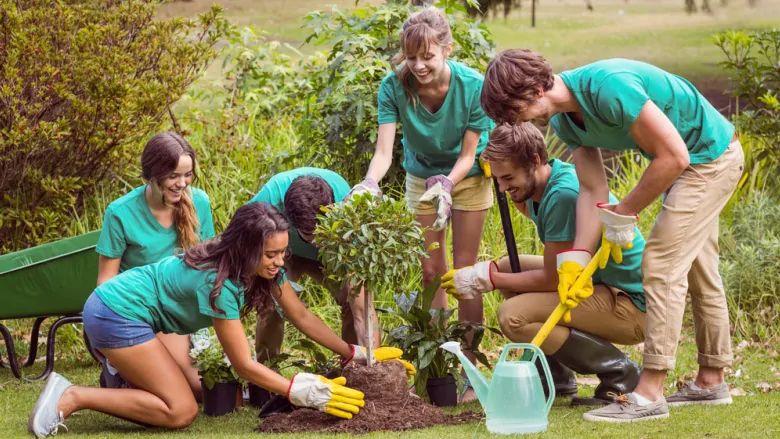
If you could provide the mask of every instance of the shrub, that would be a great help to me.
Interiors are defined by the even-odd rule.
[[[19,249],[61,236],[64,228],[96,185],[113,174],[121,178],[125,173],[119,168],[138,159],[124,147],[138,142],[156,130],[169,109],[213,57],[213,46],[228,28],[217,6],[195,20],[154,20],[154,13],[159,2],[149,0],[52,2],[40,0],[26,0],[15,2],[3,2],[0,8],[0,194],[0,250]]]
[[[777,322],[780,317],[780,298],[777,294],[780,289],[780,206],[775,199],[760,193],[746,202],[733,204],[731,227],[723,230],[721,234],[721,269],[729,303],[730,317],[737,337],[765,339],[780,332]]]
[[[780,103],[777,92],[780,86],[780,29],[753,31],[729,31],[714,35],[715,43],[722,51],[726,59],[720,63],[730,74],[733,85],[731,93],[736,99],[736,107],[738,112],[734,117],[735,124],[742,133],[741,139],[749,151],[746,151],[745,176],[740,184],[740,195],[751,191],[768,189],[777,192],[777,175],[780,168]]]

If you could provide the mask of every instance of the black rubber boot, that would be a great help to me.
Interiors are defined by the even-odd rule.
[[[601,381],[594,393],[594,398],[579,399],[571,403],[575,405],[599,405],[613,402],[613,398],[610,394],[620,395],[632,392],[637,385],[640,373],[640,367],[628,358],[623,352],[610,343],[596,336],[571,329],[570,335],[558,351],[551,356],[563,364],[580,374],[595,374]]]
[[[556,397],[572,397],[577,395],[577,389],[576,378],[573,371],[562,364],[558,361],[549,356],[545,356],[549,366],[554,385]],[[546,378],[543,370],[538,360],[536,363],[537,370],[541,379],[543,389],[545,394],[546,399],[548,395],[548,387],[546,383]]]

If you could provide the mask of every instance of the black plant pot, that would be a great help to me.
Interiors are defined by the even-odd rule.
[[[236,398],[239,387],[238,382],[228,382],[224,383],[216,383],[213,388],[207,389],[204,383],[202,384],[203,398],[203,413],[210,416],[221,416],[233,412],[236,407]]]
[[[271,399],[272,394],[265,389],[256,385],[250,383],[249,385],[248,383],[249,402],[250,405],[260,408],[267,402]]]
[[[457,405],[457,388],[455,380],[452,375],[446,375],[448,376],[437,378],[428,378],[426,385],[426,389],[432,404],[442,407],[445,406],[453,406]]]

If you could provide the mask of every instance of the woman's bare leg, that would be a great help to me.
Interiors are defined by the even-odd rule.
[[[201,401],[202,391],[200,377],[189,355],[190,347],[191,349],[190,338],[188,335],[158,333],[157,337],[169,352],[178,365],[185,376],[189,384],[194,396],[197,401]]]
[[[429,251],[429,258],[421,258],[423,285],[427,285],[431,282],[438,276],[445,274],[448,268],[446,253],[446,229],[441,231],[434,231],[430,230],[438,215],[432,214],[430,215],[417,215],[416,219],[423,227],[427,228],[425,235],[425,247],[428,248],[435,242],[439,242],[439,248]],[[447,297],[445,291],[440,288],[435,295],[431,305],[432,308],[447,308]]]
[[[63,394],[57,407],[66,417],[79,410],[90,409],[146,425],[169,428],[184,428],[191,424],[198,412],[198,406],[185,376],[178,364],[160,340],[156,338],[145,343],[127,348],[111,349],[100,349],[103,353],[126,381],[133,385],[134,389],[107,389],[77,386],[70,387]]]

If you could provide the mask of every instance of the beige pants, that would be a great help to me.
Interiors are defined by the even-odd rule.
[[[491,180],[481,175],[465,178],[452,188],[452,209],[466,211],[479,211],[487,209],[491,207],[493,203],[493,194]],[[414,215],[432,215],[437,213],[431,202],[423,203],[419,201],[422,196],[426,191],[425,186],[426,179],[417,177],[407,173],[405,183],[405,197],[408,209],[416,214]]]
[[[648,238],[643,256],[643,284],[647,300],[647,322],[643,367],[656,370],[674,369],[676,349],[679,341],[687,293],[690,292],[699,362],[701,366],[719,368],[730,366],[733,359],[731,348],[727,304],[724,288],[718,271],[719,259],[718,232],[719,214],[735,189],[743,170],[744,159],[740,143],[735,139],[721,157],[709,164],[689,166],[672,185],[665,196],[662,209]]]
[[[576,329],[602,338],[610,342],[625,345],[632,345],[642,342],[644,338],[645,316],[621,290],[597,283],[594,288],[594,294],[572,310],[570,323],[560,322],[552,331],[541,347],[545,354],[555,354],[569,336],[569,328]],[[498,318],[501,329],[505,336],[514,342],[530,342],[560,302],[557,292],[547,292],[515,294],[508,292],[502,292],[506,299],[500,306]],[[541,269],[543,265],[542,257],[526,256],[519,256],[521,270]],[[507,271],[508,263],[503,258],[498,267],[503,271]]]
[[[273,306],[258,313],[257,318],[255,341],[256,354],[258,362],[265,363],[279,355],[284,337],[285,322]],[[317,262],[304,258],[293,256],[285,263],[289,280],[297,281],[304,273],[318,281],[322,280],[321,270]],[[357,340],[352,313],[347,301],[347,294],[346,289],[339,291],[331,291],[341,308],[342,338],[348,343],[357,345]]]

